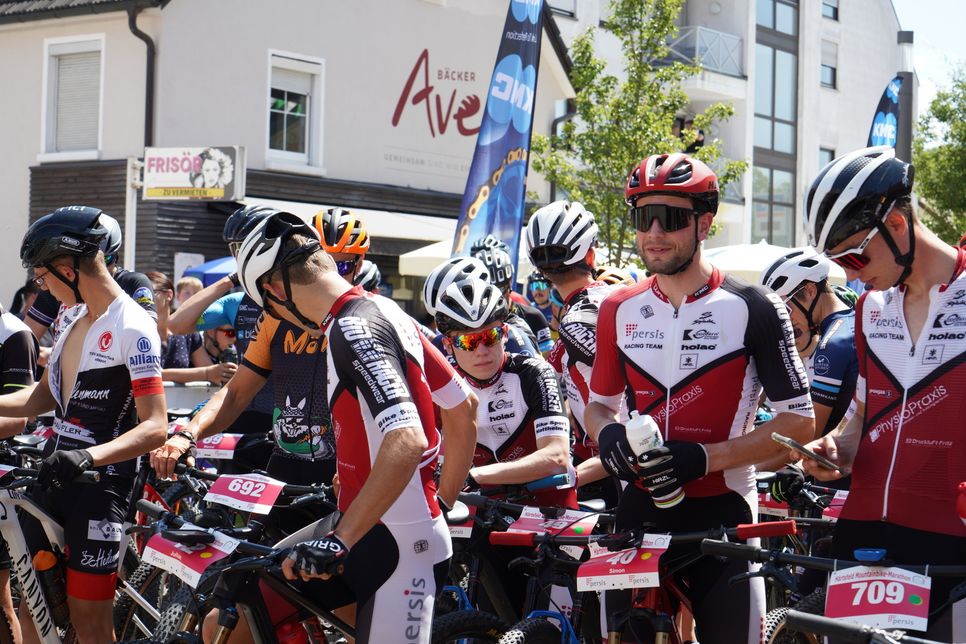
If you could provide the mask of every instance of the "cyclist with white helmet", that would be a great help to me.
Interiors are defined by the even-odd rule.
[[[334,260],[323,250],[317,231],[290,213],[279,213],[266,219],[251,233],[239,253],[239,276],[244,290],[271,314],[312,331],[321,331],[327,344],[327,371],[325,390],[336,431],[337,467],[340,481],[339,508],[343,514],[333,532],[295,545],[292,556],[283,563],[284,574],[310,596],[325,595],[325,605],[358,603],[357,637],[360,642],[429,641],[435,590],[445,577],[451,545],[437,500],[433,471],[439,446],[430,388],[423,371],[428,355],[410,318],[389,299],[365,294],[339,277]],[[411,602],[413,592],[420,593],[421,602]]]
[[[563,300],[558,329],[559,341],[563,351],[560,362],[562,379],[574,422],[574,460],[578,465],[580,485],[609,478],[600,463],[597,443],[587,434],[584,414],[588,400],[592,366],[597,349],[597,317],[601,302],[616,289],[595,279],[595,247],[598,236],[598,228],[593,215],[578,202],[556,201],[537,210],[529,220],[526,232],[526,242],[530,261],[551,283]],[[613,484],[600,489],[610,508],[616,503],[619,489]]]
[[[559,385],[549,364],[540,359],[506,352],[505,343],[509,307],[505,298],[497,287],[479,278],[470,278],[450,284],[437,300],[435,319],[447,352],[480,401],[477,417],[477,445],[470,477],[473,483],[486,486],[527,482],[569,471],[570,428],[563,406]],[[535,494],[540,504],[577,506],[573,486],[560,490],[541,490]]]
[[[471,255],[481,261],[488,269],[490,276],[489,281],[500,289],[509,302],[511,317],[508,324],[517,328],[529,338],[538,349],[541,355],[547,357],[552,347],[552,340],[549,326],[544,315],[512,289],[515,272],[508,246],[503,242],[495,239],[491,234],[471,246]]]
[[[437,300],[450,284],[469,278],[477,278],[489,283],[490,272],[482,261],[474,257],[453,257],[440,264],[426,278],[422,292],[422,301],[428,313],[435,317]],[[538,357],[540,353],[534,340],[530,335],[523,332],[520,328],[529,329],[518,317],[511,314],[508,319],[508,329],[507,348],[508,352]],[[441,334],[433,334],[432,344],[445,355],[447,355]]]
[[[834,160],[819,172],[807,195],[805,224],[810,246],[844,268],[849,279],[859,279],[870,288],[857,302],[855,338],[859,372],[854,401],[855,413],[845,425],[809,445],[852,474],[850,492],[836,526],[832,555],[850,559],[855,548],[884,548],[895,564],[966,564],[966,526],[956,512],[957,486],[965,478],[966,442],[962,419],[966,416],[966,251],[946,244],[920,222],[913,203],[914,166],[897,158],[891,147],[861,149]],[[949,590],[962,580],[934,577],[931,590],[928,639],[966,641],[966,614],[961,603],[949,607]],[[805,459],[806,471],[822,481],[842,475]]]
[[[364,259],[358,272],[353,279],[353,284],[362,285],[364,291],[375,293],[379,291],[379,287],[382,281],[381,273],[377,265],[370,260]]]

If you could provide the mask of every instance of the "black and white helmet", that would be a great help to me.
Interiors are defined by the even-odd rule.
[[[435,317],[438,330],[442,333],[472,331],[486,327],[496,322],[504,322],[509,314],[507,300],[496,286],[478,278],[469,278],[450,284],[438,299]]]
[[[100,245],[105,257],[106,264],[114,263],[117,259],[122,245],[122,232],[118,221],[110,215],[102,212],[99,218],[100,224],[106,228],[108,233]]]
[[[532,264],[540,270],[559,268],[564,269],[582,265],[588,251],[596,244],[599,232],[594,216],[579,203],[561,200],[549,204],[536,211],[528,221],[526,237],[528,253]]]
[[[858,150],[836,159],[824,167],[812,183],[806,197],[804,221],[809,244],[821,254],[837,246],[848,237],[877,225],[897,199],[911,194],[914,177],[913,165],[895,158],[895,150],[887,145]]]
[[[373,291],[377,289],[382,281],[381,273],[377,265],[368,259],[364,259],[358,273],[353,280],[353,285],[361,285],[365,291]]]
[[[451,283],[470,278],[478,278],[484,281],[489,281],[489,272],[485,264],[474,257],[452,257],[439,265],[426,277],[422,292],[422,300],[425,308],[430,315],[436,315],[436,301]]]
[[[511,257],[508,252],[498,248],[491,248],[477,251],[473,256],[482,262],[488,270],[490,282],[502,289],[508,288],[512,281],[514,271]]]
[[[830,261],[810,248],[806,250],[797,250],[787,254],[778,259],[762,274],[761,283],[783,298],[789,297],[794,293],[806,282],[822,283],[827,280],[830,270]]]
[[[259,221],[247,236],[241,246],[236,259],[237,263],[239,282],[247,295],[259,306],[265,308],[265,295],[263,290],[258,284],[259,279],[285,262],[290,257],[280,255],[285,242],[294,234],[303,234],[316,242],[305,246],[302,254],[306,254],[320,247],[318,234],[313,227],[297,216],[291,213],[279,211]]]

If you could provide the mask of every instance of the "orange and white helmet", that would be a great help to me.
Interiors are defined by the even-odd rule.
[[[350,210],[339,208],[330,208],[318,212],[313,216],[311,224],[318,232],[321,239],[322,247],[329,253],[344,253],[362,255],[366,253],[370,245],[370,239],[362,220]]]

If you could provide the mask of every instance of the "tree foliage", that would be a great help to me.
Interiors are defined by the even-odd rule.
[[[695,65],[666,62],[669,53],[668,40],[678,32],[675,22],[684,0],[612,0],[609,19],[601,28],[613,34],[621,44],[624,74],[622,79],[606,72],[604,61],[595,54],[593,28],[576,38],[570,49],[573,66],[571,80],[575,90],[575,116],[563,124],[559,134],[550,136],[533,135],[531,166],[571,199],[580,202],[595,215],[601,230],[601,239],[614,263],[622,264],[626,252],[634,248],[634,232],[629,221],[623,195],[624,182],[631,169],[648,155],[684,150],[695,142],[701,130],[708,132],[712,123],[732,117],[733,107],[717,102],[693,117],[693,125],[676,137],[673,128],[676,117],[689,111],[690,99],[681,87],[681,82],[700,71]],[[717,168],[721,186],[741,176],[747,165],[742,161],[718,162],[721,152],[721,142],[708,136],[694,155]]]
[[[927,226],[949,243],[956,244],[966,229],[966,70],[961,67],[954,72],[952,86],[937,93],[927,112],[920,120],[917,137],[914,142],[913,159],[916,171],[915,181],[916,191],[927,205],[919,211]]]

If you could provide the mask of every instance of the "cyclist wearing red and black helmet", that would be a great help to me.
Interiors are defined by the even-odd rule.
[[[804,369],[796,352],[787,310],[777,295],[724,274],[702,257],[701,242],[707,238],[718,204],[718,178],[703,162],[683,154],[663,154],[646,158],[628,177],[625,195],[637,233],[637,248],[652,276],[640,283],[621,289],[602,303],[597,324],[597,348],[585,417],[588,431],[597,438],[603,463],[611,474],[629,481],[618,508],[618,529],[636,527],[651,521],[659,531],[696,530],[753,521],[758,512],[753,465],[781,452],[769,436],[774,431],[802,441],[812,435],[814,420]],[[758,642],[765,606],[763,580],[756,578],[740,592],[727,582],[731,576],[748,571],[748,565],[703,557],[682,572],[702,643]],[[652,417],[666,441],[662,447],[635,455],[617,415],[622,405]],[[754,429],[755,411],[762,387],[778,411],[774,420]],[[693,546],[672,546],[668,556],[688,553]],[[683,487],[685,498],[674,505],[677,490]],[[614,606],[622,597],[608,597],[608,606]]]
[[[957,485],[966,478],[966,433],[962,430],[966,409],[966,250],[946,244],[920,222],[913,206],[914,166],[896,158],[892,147],[862,149],[834,160],[819,173],[807,194],[805,224],[811,246],[845,268],[848,279],[861,279],[870,289],[857,302],[855,342],[859,368],[852,419],[844,426],[809,445],[852,473],[850,493],[835,529],[833,555],[850,559],[855,548],[883,548],[896,564],[966,564],[966,527],[956,512]],[[939,578],[931,580],[929,639],[966,641],[966,611],[945,607],[950,589],[962,580]],[[824,481],[841,475],[806,458],[807,472]]]

